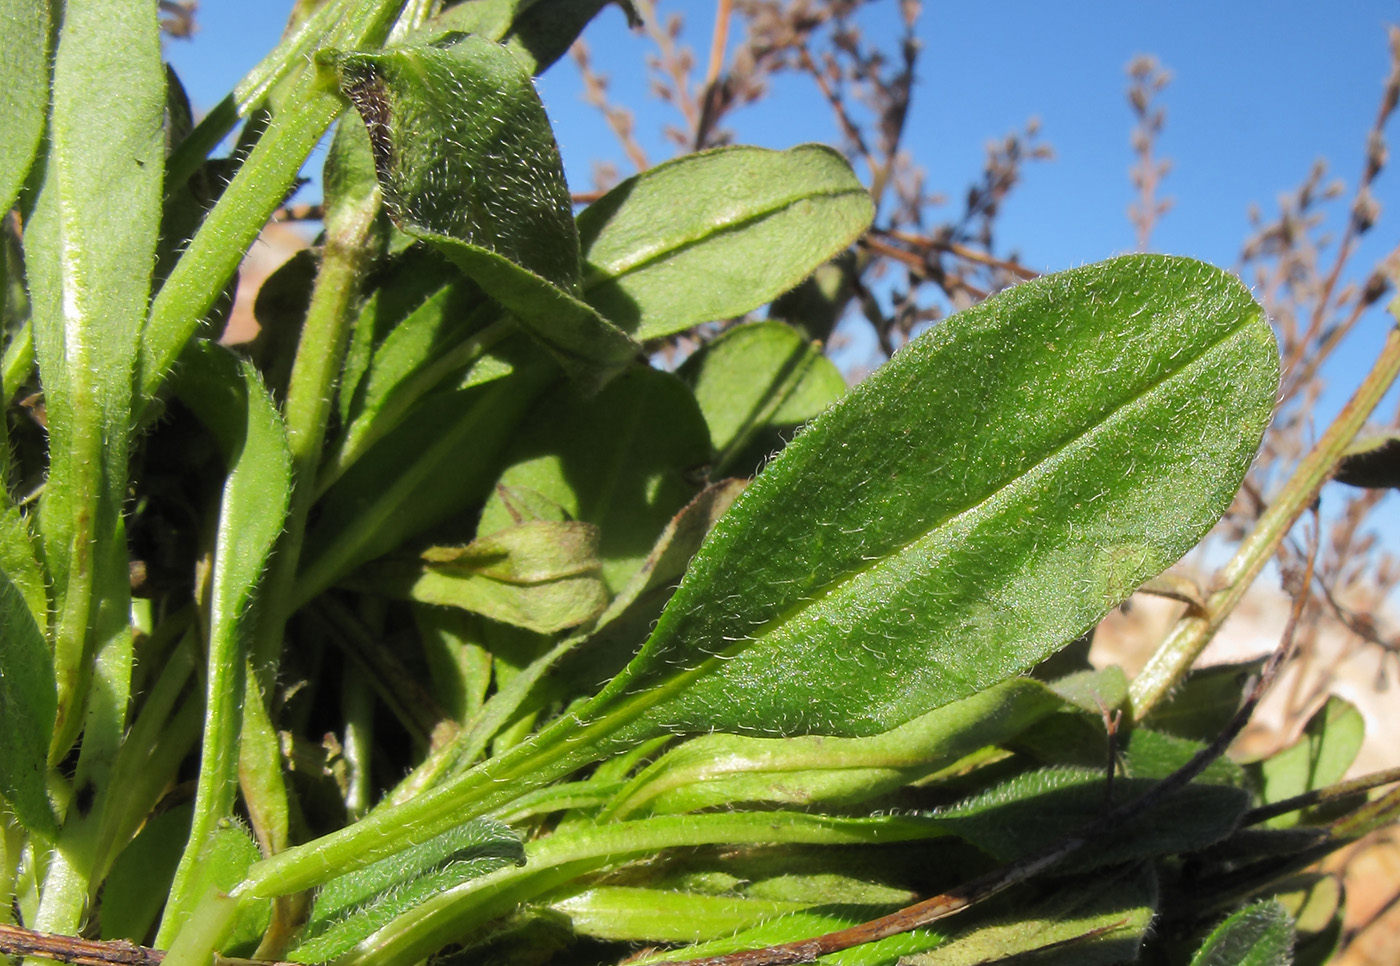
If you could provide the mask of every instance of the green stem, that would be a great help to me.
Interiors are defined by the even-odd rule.
[[[186,345],[240,263],[243,256],[290,189],[305,160],[343,108],[344,100],[313,71],[307,71],[297,82],[285,108],[274,115],[269,126],[205,220],[154,299],[143,338],[136,385],[148,417],[150,403]],[[363,0],[346,21],[354,27],[331,39],[349,46],[375,45],[388,31],[404,0]]]
[[[605,866],[653,855],[666,848],[705,846],[790,843],[828,845],[879,844],[924,840],[945,835],[937,819],[911,816],[841,817],[795,812],[723,812],[694,815],[664,816],[600,826],[588,826],[536,840],[527,846],[525,865],[508,867],[453,888],[406,912],[336,961],[338,966],[409,966],[448,944],[466,938],[474,930],[526,902]]]
[[[1220,588],[1209,597],[1203,612],[1189,612],[1178,621],[1143,671],[1133,680],[1128,697],[1134,720],[1141,721],[1185,675],[1270,559],[1295,522],[1310,505],[1365,422],[1400,373],[1400,329],[1392,326],[1372,369],[1312,451],[1304,459],[1218,576]],[[1390,310],[1397,313],[1397,303]]]
[[[276,671],[284,626],[295,606],[292,593],[309,511],[315,497],[315,483],[332,404],[333,392],[353,322],[352,311],[361,276],[370,257],[369,239],[380,205],[377,188],[364,197],[345,204],[327,216],[327,239],[291,374],[284,413],[292,462],[293,486],[285,530],[267,580],[264,617],[252,658],[266,689]]]
[[[347,8],[353,0],[333,0],[322,4],[295,28],[240,81],[236,88],[204,116],[191,132],[173,150],[167,162],[166,187],[167,194],[183,186],[220,142],[267,97],[276,86],[294,73],[297,68],[310,69],[308,61],[313,51],[331,36],[331,30],[347,16]]]

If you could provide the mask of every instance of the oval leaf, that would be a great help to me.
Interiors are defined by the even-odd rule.
[[[398,47],[375,53],[343,53],[322,55],[368,128],[386,208],[401,229],[434,245],[471,277],[576,375],[598,380],[626,365],[638,351],[633,341],[578,298],[579,251],[570,198],[554,136],[528,73],[504,47],[480,37],[454,34],[442,42]]]
[[[619,699],[643,734],[659,729],[779,734],[874,735],[1023,671],[1090,628],[1141,582],[1177,560],[1207,532],[1231,502],[1269,420],[1278,379],[1277,347],[1261,311],[1237,279],[1199,262],[1158,256],[1132,256],[1038,279],[960,313],[903,349],[891,362],[810,425],[752,485],[714,529],[640,655],[597,699],[596,713]]]
[[[699,323],[741,315],[785,293],[854,241],[868,226],[875,212],[868,193],[840,154],[822,145],[805,145],[782,152],[750,147],[719,148],[661,164],[620,184],[579,216],[578,227],[585,258],[584,287],[588,304],[641,341],[681,331]]]
[[[44,0],[0,0],[0,23],[6,26],[0,41],[0,80],[4,86],[5,96],[0,99],[0,130],[6,134],[0,141],[0,213],[9,211],[34,158],[44,129],[48,105],[48,74],[49,4]]]

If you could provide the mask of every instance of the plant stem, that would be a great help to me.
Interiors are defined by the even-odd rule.
[[[326,244],[291,374],[284,412],[293,473],[293,486],[285,531],[266,583],[265,612],[252,658],[265,690],[273,681],[280,651],[282,634],[293,605],[291,593],[299,563],[307,516],[315,494],[316,477],[331,408],[332,397],[353,320],[351,310],[359,290],[359,280],[370,256],[368,241],[380,205],[377,188],[369,196],[340,207],[328,216]]]
[[[1141,721],[1181,680],[1244,595],[1302,513],[1311,505],[1345,451],[1400,372],[1400,329],[1392,326],[1382,349],[1370,372],[1316,445],[1273,500],[1252,531],[1218,575],[1219,590],[1210,595],[1203,612],[1190,611],[1179,620],[1130,688],[1129,701],[1134,721]],[[1390,306],[1392,313],[1400,312],[1400,300]]]

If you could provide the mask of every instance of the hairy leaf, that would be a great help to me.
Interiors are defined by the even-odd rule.
[[[1211,933],[1193,957],[1190,966],[1291,966],[1294,935],[1292,920],[1276,900],[1264,900],[1248,906],[1231,916]]]
[[[1101,815],[1105,805],[1103,773],[1081,769],[1056,769],[1025,773],[936,814],[939,825],[1003,862],[1013,861],[1076,831]],[[1198,783],[1191,784],[1152,809],[1075,854],[1058,868],[1065,870],[1089,869],[1120,862],[1202,848],[1229,836],[1249,803],[1249,796],[1242,788]],[[1155,780],[1132,778],[1114,781],[1114,802],[1122,803],[1146,792]]]
[[[56,689],[49,647],[24,595],[4,570],[0,570],[0,744],[5,750],[0,756],[0,794],[25,827],[49,839],[58,831],[47,793],[48,753],[57,707]],[[13,509],[6,512],[18,516]]]
[[[1028,956],[1038,966],[1109,966],[1136,961],[1154,915],[1157,898],[1156,877],[1150,866],[1140,865],[1125,875],[1064,890],[1029,906],[1018,904],[1012,913],[970,928],[934,950],[902,960],[900,966],[972,966]]]
[[[838,152],[821,145],[805,145],[782,152],[750,147],[719,148],[658,165],[620,184],[579,216],[579,232],[585,255],[584,287],[587,301],[611,321],[641,340],[658,338],[704,322],[741,315],[786,292],[851,243],[867,228],[875,212],[867,191]]]
[[[508,311],[570,371],[590,382],[602,381],[629,363],[638,349],[624,333],[579,299],[579,248],[557,145],[528,73],[510,53],[492,41],[469,35],[454,35],[439,42],[391,48],[379,53],[354,52],[322,55],[346,96],[354,103],[368,129],[387,210],[400,228],[438,248]]]
[[[643,692],[628,705],[646,728],[854,736],[878,733],[1027,669],[1095,624],[1112,607],[1194,545],[1230,503],[1270,417],[1278,375],[1276,344],[1260,310],[1237,279],[1197,262],[1158,256],[1131,256],[1039,279],[957,314],[911,345],[809,426],[755,481],[710,535],[639,657],[599,696],[597,707]]]
[[[460,826],[404,852],[327,883],[317,896],[309,920],[299,942],[289,955],[290,961],[312,963],[331,961],[398,916],[435,895],[507,865],[522,865],[526,857],[520,838],[498,822],[480,819]]]
[[[8,212],[12,206],[38,149],[45,124],[48,105],[48,47],[50,28],[49,4],[44,0],[0,0],[0,80],[5,94],[0,99],[0,131],[6,132],[0,140],[0,212]]]
[[[161,64],[156,9],[125,0],[99,0],[67,6],[54,60],[47,157],[37,203],[25,233],[26,268],[31,284],[35,349],[44,390],[49,438],[49,472],[38,525],[52,588],[58,715],[50,753],[57,758],[67,750],[83,726],[91,675],[102,679],[83,751],[99,772],[114,752],[124,725],[130,664],[129,581],[122,512],[126,496],[133,374],[149,296],[161,211],[166,81]]]
[[[771,739],[719,734],[697,737],[671,751],[647,768],[619,794],[606,813],[617,818],[643,809],[660,813],[691,811],[716,805],[758,801],[806,804],[829,802],[848,804],[873,798],[924,777],[981,748],[1009,740],[1063,704],[1043,683],[1019,678],[935,710],[885,734],[864,738],[803,737]]]

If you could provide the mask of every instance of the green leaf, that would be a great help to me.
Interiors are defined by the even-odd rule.
[[[5,94],[0,100],[0,130],[6,133],[0,140],[0,213],[7,213],[12,206],[38,149],[45,124],[48,106],[49,84],[48,63],[50,23],[49,4],[44,0],[0,0],[0,82]]]
[[[1058,890],[1056,894],[1027,906],[1019,903],[1013,913],[976,925],[931,951],[901,961],[901,966],[973,966],[1025,957],[1039,966],[1108,966],[1135,961],[1153,919],[1157,900],[1156,876],[1149,865],[1140,865],[1124,876],[1071,889]]]
[[[667,942],[697,942],[730,936],[738,930],[752,928],[776,917],[810,908],[811,903],[787,900],[762,899],[740,896],[720,896],[627,886],[600,886],[584,890],[551,903],[550,909],[567,917],[575,934],[616,941]],[[888,906],[867,910],[870,919],[891,910]]]
[[[819,349],[787,325],[771,322],[737,326],[695,352],[677,372],[693,390],[708,425],[715,454],[711,474],[718,476],[733,469],[748,474],[789,441],[800,426],[840,399],[848,389],[843,376]]]
[[[1400,434],[1387,434],[1359,439],[1349,447],[1336,469],[1334,479],[1352,486],[1368,488],[1386,488],[1400,486]]]
[[[33,621],[39,629],[41,636],[46,635],[48,622],[48,603],[44,571],[36,556],[36,548],[29,520],[17,507],[10,506],[0,511],[0,571],[20,594],[27,605]],[[52,662],[46,656],[46,663]]]
[[[629,363],[638,349],[627,336],[579,299],[579,250],[568,190],[552,132],[529,75],[506,49],[484,38],[460,35],[437,43],[397,47],[377,53],[353,52],[321,55],[368,127],[386,208],[398,227],[439,249],[509,312],[571,372],[589,382],[602,381]]]
[[[1063,704],[1043,683],[1018,678],[936,710],[884,734],[866,738],[797,737],[779,740],[720,734],[697,737],[677,747],[645,769],[613,801],[604,814],[614,819],[643,810],[659,813],[687,812],[717,805],[745,802],[764,802],[853,804],[884,794],[925,777],[986,746],[1006,742]]]
[[[498,822],[478,818],[393,857],[372,864],[350,874],[330,881],[318,894],[302,937],[289,954],[290,961],[312,963],[331,961],[346,952],[387,923],[430,898],[460,884],[509,865],[524,865],[525,853],[519,837]]]
[[[595,714],[632,693],[647,697],[625,705],[642,718],[631,729],[857,736],[880,733],[1027,669],[1092,626],[1142,581],[1166,568],[1205,534],[1232,500],[1270,416],[1278,377],[1277,346],[1260,310],[1237,279],[1200,263],[1162,256],[1130,256],[1028,282],[951,318],[909,346],[812,424],[762,473],[711,533],[639,657],[596,699]]]
[[[50,651],[25,595],[5,571],[0,571],[0,745],[6,750],[0,756],[0,793],[25,827],[51,840],[58,827],[47,795],[48,751],[56,715],[57,697]],[[18,518],[18,511],[12,508],[5,513]]]
[[[145,943],[165,901],[189,832],[192,804],[184,803],[152,817],[115,860],[104,884],[100,919],[101,939],[124,939],[134,943]]]
[[[359,566],[398,548],[404,541],[483,500],[499,472],[500,457],[526,410],[544,387],[558,377],[555,369],[542,359],[494,382],[463,389],[436,393],[422,400],[396,430],[378,442],[318,501],[318,516],[308,535],[296,597],[298,607]]]
[[[321,841],[313,851],[290,850],[260,863],[246,887],[256,894],[280,894],[322,881],[324,856],[348,863],[367,862],[658,734],[720,730],[769,736],[811,733],[850,737],[877,734],[1017,675],[1087,630],[1140,583],[1194,546],[1230,504],[1271,415],[1278,379],[1277,345],[1259,307],[1237,279],[1199,262],[1160,256],[1130,256],[1026,283],[942,322],[807,427],[742,495],[711,532],[642,651],[598,696],[516,748]]]
[[[463,547],[433,547],[423,553],[418,563],[386,562],[361,574],[354,583],[362,590],[475,612],[491,619],[540,633],[553,633],[585,622],[601,613],[608,599],[597,554],[597,529],[589,524],[572,522],[527,522],[478,539]]]
[[[1294,950],[1294,966],[1323,966],[1331,962],[1340,945],[1344,921],[1343,891],[1341,882],[1336,876],[1313,873],[1306,873],[1274,885],[1275,897],[1294,921],[1297,938]]]
[[[1261,784],[1261,802],[1265,804],[1281,801],[1340,781],[1360,750],[1365,736],[1365,722],[1357,708],[1343,698],[1332,696],[1309,720],[1298,740],[1289,747],[1258,763],[1254,767]],[[1298,812],[1292,812],[1269,819],[1269,827],[1282,828],[1296,825],[1302,820]]]
[[[1248,906],[1232,915],[1211,933],[1191,960],[1190,966],[1291,966],[1294,935],[1292,920],[1276,900],[1265,900]]]
[[[805,145],[782,152],[750,147],[729,147],[693,154],[652,168],[623,182],[578,216],[578,226],[586,264],[583,281],[587,302],[613,322],[642,342],[679,332],[699,323],[742,315],[791,289],[862,234],[875,213],[868,193],[839,153],[822,145]]]
[[[444,11],[423,27],[422,36],[439,36],[454,32],[469,33],[499,42],[519,60],[525,71],[537,76],[554,63],[570,46],[590,20],[604,7],[615,0],[474,0],[455,4]],[[640,22],[629,0],[617,0],[634,27]]]
[[[210,835],[193,870],[192,893],[199,897],[214,892],[226,894],[241,881],[250,865],[260,858],[260,853],[247,828],[236,819],[224,819]],[[221,945],[221,951],[228,955],[249,954],[255,949],[271,918],[271,901],[250,900],[240,903],[233,929]]]
[[[1104,774],[1084,769],[1049,769],[1024,773],[984,791],[959,804],[936,812],[939,825],[1002,862],[1011,862],[1079,830],[1102,815],[1105,807]],[[1090,869],[1132,860],[1201,849],[1230,835],[1250,801],[1244,789],[1196,782],[1189,785],[1156,806],[1090,844],[1056,868],[1061,871]],[[1144,793],[1156,782],[1152,779],[1120,778],[1114,782],[1114,803],[1124,803]]]
[[[244,701],[248,686],[245,675],[257,629],[250,613],[274,546],[285,525],[292,484],[291,457],[282,418],[253,365],[217,345],[203,342],[192,345],[175,380],[175,391],[216,436],[228,470],[219,509],[209,601],[208,658],[205,728],[190,839],[170,892],[172,909],[187,908],[202,897],[197,866],[202,862],[205,842],[233,813],[238,778]]]
[[[130,667],[129,580],[122,514],[127,487],[133,373],[148,301],[161,212],[166,82],[161,63],[156,9],[124,0],[97,0],[67,6],[54,60],[47,160],[35,210],[25,232],[26,269],[31,283],[34,341],[45,397],[49,443],[49,473],[38,523],[52,588],[58,713],[50,755],[61,758],[82,728],[92,674],[101,678],[83,750],[99,773],[111,759],[123,729]]]
[[[1193,670],[1178,688],[1152,710],[1143,723],[1163,732],[1198,741],[1211,741],[1220,734],[1237,711],[1243,699],[1244,688],[1251,678],[1260,671],[1265,658],[1250,661],[1210,666]]]
[[[600,532],[599,551],[608,588],[618,591],[641,566],[664,527],[697,491],[694,471],[705,464],[710,454],[708,433],[692,395],[675,376],[638,365],[589,398],[577,387],[566,384],[538,402],[511,448],[508,466],[483,511],[478,531],[485,535],[512,525],[522,497],[547,500],[563,508],[570,518],[595,524]]]

